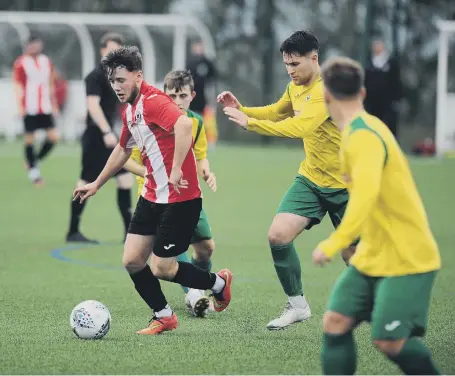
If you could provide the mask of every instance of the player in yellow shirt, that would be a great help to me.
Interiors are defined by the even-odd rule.
[[[364,320],[371,321],[373,342],[379,350],[400,367],[405,374],[440,374],[429,351],[417,337],[423,336],[425,332],[431,291],[437,271],[441,266],[439,251],[429,226],[425,210],[406,159],[389,128],[377,118],[364,111],[363,100],[365,95],[363,70],[359,64],[348,58],[333,58],[323,66],[322,75],[325,85],[325,98],[330,113],[342,133],[341,152],[341,169],[350,194],[350,199],[342,222],[328,240],[321,242],[313,254],[314,263],[322,265],[360,235],[360,242],[349,266],[336,283],[329,300],[328,309],[324,316],[324,340],[321,358],[324,374],[354,374],[356,370],[356,356],[353,332],[354,327]]]
[[[211,190],[215,192],[217,187],[215,174],[210,170],[210,166],[207,157],[207,150],[208,146],[203,121],[201,116],[189,110],[189,105],[196,94],[194,91],[194,83],[190,72],[186,70],[176,70],[167,74],[164,79],[164,90],[182,110],[186,112],[187,116],[193,120],[193,146],[199,174],[206,182]],[[212,266],[211,259],[215,246],[212,235],[207,216],[204,210],[202,209],[197,227],[191,242],[194,251],[191,262],[203,270],[210,271]],[[203,290],[189,289],[182,286],[185,292],[185,303],[192,314],[196,316],[205,316],[209,308],[209,301]],[[138,188],[138,196],[140,196],[144,183],[145,168],[142,164],[142,159],[141,154],[138,148],[134,148],[132,154],[131,159],[125,164],[125,168],[137,176]],[[188,255],[185,253],[178,257],[178,261],[189,262]]]
[[[306,158],[302,162],[297,176],[280,203],[277,213],[270,228],[268,237],[275,268],[284,291],[288,297],[284,312],[277,318],[268,323],[267,328],[271,330],[282,329],[293,323],[303,321],[310,317],[311,312],[303,292],[300,261],[293,242],[300,233],[319,223],[328,212],[334,227],[340,223],[348,200],[348,193],[339,171],[339,156],[340,132],[329,116],[323,98],[323,89],[318,60],[319,42],[315,36],[305,31],[297,31],[283,42],[280,49],[288,73],[292,79],[279,102],[263,107],[243,107],[231,92],[222,92],[217,100],[225,106],[224,111],[229,118],[244,128],[262,135],[303,139]],[[355,247],[350,247],[343,255],[346,262]]]

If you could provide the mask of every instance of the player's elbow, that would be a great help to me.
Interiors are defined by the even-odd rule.
[[[183,115],[178,118],[178,119],[174,127],[175,132],[178,133],[186,135],[192,133],[192,123],[191,119],[184,115]]]

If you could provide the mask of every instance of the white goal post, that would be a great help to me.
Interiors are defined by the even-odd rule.
[[[439,21],[437,25],[439,29],[439,45],[438,58],[437,81],[437,98],[436,121],[436,152],[439,157],[443,156],[448,152],[455,151],[455,93],[448,93],[448,68],[449,50],[450,34],[455,33],[455,21]]]
[[[157,75],[157,62],[160,58],[156,52],[154,36],[147,27],[153,27],[164,31],[172,29],[172,64],[167,70],[185,68],[187,56],[187,45],[189,34],[195,35],[202,40],[205,46],[206,54],[209,58],[215,58],[215,49],[213,39],[207,27],[199,19],[189,16],[183,16],[175,14],[154,15],[144,14],[108,14],[86,13],[34,12],[0,12],[0,24],[6,24],[14,29],[21,43],[24,44],[30,35],[30,25],[57,25],[65,25],[71,28],[79,41],[80,48],[82,77],[76,80],[69,80],[68,97],[65,111],[58,121],[58,127],[64,140],[74,140],[82,131],[86,110],[83,79],[95,66],[99,52],[98,41],[94,41],[89,31],[89,26],[110,27],[115,31],[115,27],[128,27],[134,32],[135,36],[140,43],[144,64],[144,77],[150,83],[162,87],[162,77]],[[17,113],[12,82],[12,77],[0,77],[0,89],[3,94],[3,98],[0,102],[0,112],[3,116],[0,120],[0,134],[4,134],[8,140],[14,140],[18,134],[22,133],[22,125]]]

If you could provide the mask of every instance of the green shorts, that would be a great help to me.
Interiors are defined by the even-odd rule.
[[[349,266],[342,274],[337,281],[329,299],[328,310],[353,318],[357,324],[363,321],[370,321],[372,328],[372,340],[395,340],[425,335],[431,292],[437,272],[435,271],[418,274],[390,277],[372,277],[362,274],[353,266]]]
[[[203,208],[200,213],[200,215],[198,223],[193,236],[191,240],[191,244],[197,243],[203,240],[205,240],[212,239],[212,235],[210,225],[209,225],[207,216]]]
[[[290,213],[310,218],[311,222],[306,229],[308,230],[313,226],[320,223],[326,214],[329,213],[330,218],[335,229],[340,223],[346,208],[349,196],[346,189],[334,188],[326,188],[318,186],[305,177],[299,174],[295,177],[294,181],[282,199],[282,200],[276,213]]]

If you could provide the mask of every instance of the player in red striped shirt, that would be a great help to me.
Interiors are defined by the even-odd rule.
[[[123,255],[123,263],[135,285],[137,292],[154,312],[150,325],[137,334],[156,334],[177,328],[177,317],[168,304],[160,286],[159,279],[170,281],[186,287],[212,291],[214,295],[214,307],[216,311],[223,311],[228,305],[231,299],[232,273],[226,268],[216,274],[205,271],[189,263],[176,261],[176,257],[187,250],[198,221],[202,205],[201,192],[198,181],[195,159],[192,147],[192,122],[166,94],[143,81],[142,70],[142,59],[137,47],[130,46],[121,48],[108,54],[102,61],[112,87],[122,103],[128,103],[123,114],[123,126],[119,143],[112,153],[103,170],[95,181],[75,190],[73,199],[83,201],[92,196],[124,165],[130,156],[134,145],[141,151],[143,163],[147,170],[144,190],[139,200],[129,228]],[[151,268],[146,262],[151,256]]]
[[[43,43],[40,38],[33,36],[29,38],[25,49],[24,54],[17,58],[13,67],[13,78],[19,114],[24,119],[24,134],[25,154],[27,163],[29,179],[36,184],[40,184],[42,181],[39,169],[37,163],[45,157],[51,150],[58,140],[58,136],[54,127],[54,123],[52,115],[58,113],[58,106],[55,94],[55,72],[51,59],[42,53]],[[39,129],[44,129],[47,133],[47,137],[39,151],[36,155],[34,149],[35,131]]]

